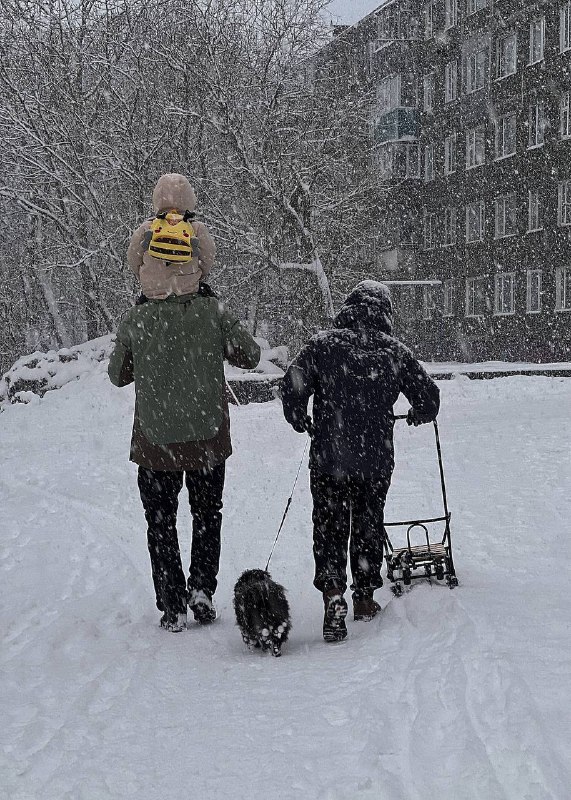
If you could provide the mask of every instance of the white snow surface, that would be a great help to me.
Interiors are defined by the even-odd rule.
[[[370,624],[348,620],[349,638],[340,645],[326,645],[321,638],[322,600],[312,585],[311,508],[307,469],[302,472],[270,569],[288,589],[294,627],[281,659],[246,650],[233,620],[232,586],[243,569],[265,565],[306,441],[285,425],[278,402],[231,409],[235,453],[228,462],[220,585],[215,599],[222,616],[213,626],[174,634],[160,630],[153,596],[143,514],[136,487],[136,467],[127,461],[134,392],[110,386],[102,361],[89,374],[32,404],[7,406],[0,415],[1,572],[2,668],[0,794],[1,800],[158,800],[182,796],[213,800],[567,800],[571,795],[570,484],[571,378],[511,377],[491,381],[443,380],[440,425],[459,587],[419,584],[397,600],[386,586],[376,594],[385,610]],[[387,520],[440,513],[439,487],[432,426],[411,429],[402,423],[396,433],[397,467],[389,497]],[[189,552],[189,512],[181,493],[179,534],[185,563]]]

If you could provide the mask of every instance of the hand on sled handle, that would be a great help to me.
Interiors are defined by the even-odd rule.
[[[432,417],[428,415],[423,414],[415,409],[414,408],[410,408],[407,414],[407,424],[410,426],[414,425],[416,427],[422,424],[428,423],[432,421]]]
[[[295,419],[291,424],[295,431],[299,433],[303,433],[307,432],[311,437],[313,430],[313,426],[312,421],[310,416],[306,414],[302,417]]]

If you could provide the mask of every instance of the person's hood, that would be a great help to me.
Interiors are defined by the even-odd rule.
[[[160,213],[172,209],[176,209],[182,213],[187,210],[192,212],[195,210],[197,201],[194,189],[187,178],[181,174],[173,173],[161,175],[158,181],[153,192],[153,206],[155,213]]]
[[[349,294],[334,320],[335,328],[347,328],[352,330],[369,331],[377,331],[391,335],[393,328],[393,308],[389,289],[385,284],[370,280],[359,283]]]

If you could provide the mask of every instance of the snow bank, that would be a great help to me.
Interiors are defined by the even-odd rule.
[[[11,402],[29,402],[34,396],[41,397],[48,391],[60,388],[66,384],[93,372],[102,361],[109,358],[112,348],[112,335],[107,335],[70,348],[64,348],[57,351],[51,350],[46,353],[37,351],[20,359],[0,378],[0,401],[7,400]]]
[[[0,402],[19,403],[34,402],[48,391],[62,387],[100,369],[103,361],[105,368],[112,350],[114,337],[107,335],[70,348],[51,350],[46,353],[38,351],[19,359],[0,379]],[[254,371],[250,371],[233,368],[227,365],[226,374],[229,381],[271,381],[282,377],[288,361],[288,352],[285,346],[271,347],[265,339],[256,339],[262,350],[261,361]]]

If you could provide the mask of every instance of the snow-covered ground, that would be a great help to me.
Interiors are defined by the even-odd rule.
[[[81,378],[33,404],[9,406],[0,415],[1,573],[2,667],[0,797],[4,800],[159,800],[184,797],[219,800],[567,800],[571,795],[571,607],[570,598],[571,528],[571,378],[514,377],[482,382],[459,378],[442,382],[441,432],[460,588],[418,585],[398,600],[384,587],[378,594],[385,611],[372,624],[350,622],[347,642],[328,646],[321,641],[322,600],[312,586],[311,523],[307,473],[304,469],[270,569],[289,589],[294,628],[281,660],[246,651],[233,622],[231,588],[242,569],[265,564],[305,443],[284,424],[277,402],[232,409],[235,455],[229,460],[218,606],[222,616],[214,626],[174,635],[160,630],[152,592],[143,516],[136,490],[136,468],[127,461],[133,393],[109,386],[103,362]],[[386,518],[440,512],[433,429],[401,426],[396,436],[398,460]],[[189,513],[181,502],[180,535],[184,553],[188,553]]]

